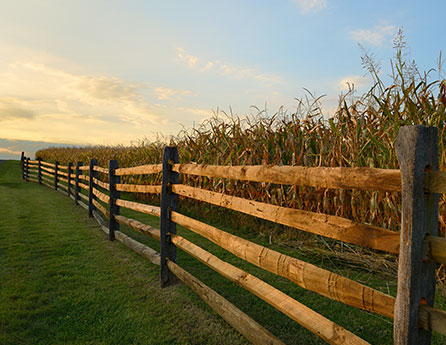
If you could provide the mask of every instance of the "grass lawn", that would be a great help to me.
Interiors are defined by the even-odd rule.
[[[0,166],[0,344],[230,344],[247,344],[246,340],[208,308],[203,308],[185,286],[179,284],[162,290],[159,286],[159,268],[117,242],[108,242],[94,220],[89,219],[84,209],[74,206],[72,200],[55,191],[33,183],[27,183],[21,180],[19,162],[7,161]]]
[[[20,179],[20,167],[18,162],[7,162],[0,165],[0,307],[0,344],[231,344],[243,344],[247,341],[222,320],[192,291],[181,283],[165,289],[159,289],[159,267],[151,264],[116,241],[109,242],[94,220],[89,219],[84,209],[73,205],[73,200],[55,191],[31,182],[27,183]],[[182,227],[178,227],[178,233],[223,259],[257,276],[373,344],[393,344],[392,320],[353,308],[303,289],[291,282],[243,261],[208,241]],[[324,342],[258,298],[224,278],[178,249],[178,264],[225,297],[287,344],[324,344]],[[393,295],[396,293],[396,280],[388,277],[372,275],[358,269],[339,266],[315,256],[305,258],[299,251],[270,244],[248,232],[225,228],[220,223],[220,228],[282,252],[315,264]],[[121,208],[121,214],[159,228],[159,219]],[[160,246],[156,241],[122,226],[120,230],[158,251]],[[446,309],[446,297],[437,295],[437,307]],[[445,344],[446,338],[435,333],[433,344]]]

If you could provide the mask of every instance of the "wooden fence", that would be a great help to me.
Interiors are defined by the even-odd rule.
[[[225,277],[256,295],[330,344],[368,344],[364,340],[302,304],[279,290],[249,273],[226,262],[176,233],[176,224],[181,225],[204,237],[240,258],[263,269],[283,277],[304,288],[345,304],[394,319],[394,344],[430,344],[432,330],[446,335],[446,311],[433,308],[435,289],[435,263],[446,264],[446,239],[438,236],[438,193],[446,193],[446,171],[438,171],[438,131],[435,127],[413,126],[400,128],[396,148],[401,170],[369,168],[314,168],[294,166],[217,166],[194,164],[179,164],[177,147],[165,147],[163,163],[128,168],[118,167],[117,161],[111,160],[108,167],[100,167],[94,158],[86,166],[81,162],[65,166],[40,160],[31,160],[22,154],[22,173],[25,180],[47,185],[71,197],[75,203],[87,209],[90,216],[95,218],[111,240],[118,240],[160,266],[160,280],[163,287],[168,286],[177,277],[190,287],[229,323],[255,344],[283,344],[278,339],[233,305],[183,269],[177,261],[176,250],[181,249]],[[244,239],[189,217],[178,212],[178,196],[197,200],[319,235],[384,252],[398,254],[398,288],[396,298],[332,272]],[[314,187],[402,192],[402,216],[400,233],[336,216],[282,207],[179,184],[179,174]],[[160,254],[120,232],[120,223],[160,241]],[[121,176],[162,173],[162,185],[140,185],[121,183]],[[133,219],[120,215],[121,207],[160,217],[160,230]],[[120,192],[133,193],[149,193],[161,195],[161,207],[121,199]]]

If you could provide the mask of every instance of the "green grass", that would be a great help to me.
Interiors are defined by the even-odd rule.
[[[225,323],[192,291],[183,284],[178,284],[165,289],[159,289],[158,267],[151,264],[116,241],[111,243],[83,208],[74,206],[72,200],[57,192],[36,184],[22,182],[17,162],[7,162],[0,166],[0,259],[0,344],[89,344],[136,344],[140,343],[151,344],[236,344],[247,342]],[[178,233],[223,259],[257,276],[373,344],[393,344],[391,320],[335,302],[299,287],[285,279],[269,273],[241,260],[207,240],[179,226]],[[179,250],[178,263],[240,308],[287,344],[323,344],[324,342],[261,300]],[[222,227],[223,221],[218,224],[220,228],[274,249],[315,264],[394,295],[396,291],[396,280],[387,276],[370,274],[360,269],[342,266],[317,256],[306,256],[297,250],[267,243],[261,236],[254,237],[253,232]],[[121,208],[121,214],[159,228],[159,219]],[[121,231],[157,250],[159,243],[126,227],[121,227]],[[437,295],[436,306],[446,310],[446,297]],[[433,344],[444,344],[446,339],[435,333]]]
[[[21,181],[18,162],[4,162],[0,168],[0,344],[246,344],[246,340],[212,312],[196,302],[181,284],[161,290],[159,286],[159,268],[116,242],[108,242],[93,220],[89,219],[84,209],[73,206],[73,201],[59,193],[32,183]]]

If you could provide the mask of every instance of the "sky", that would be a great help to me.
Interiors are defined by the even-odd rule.
[[[19,159],[21,151],[32,158],[37,149],[53,146],[126,145],[145,139],[152,140],[159,134],[167,137],[198,125],[218,111],[231,112],[237,115],[256,114],[257,109],[266,109],[271,116],[282,106],[291,113],[296,109],[298,102],[308,91],[317,96],[325,95],[322,99],[325,117],[332,116],[340,95],[348,90],[348,84],[354,84],[359,93],[367,90],[372,82],[361,64],[362,46],[381,62],[383,78],[389,73],[389,59],[394,55],[393,40],[399,28],[403,28],[411,58],[416,60],[420,70],[435,68],[441,51],[445,52],[446,42],[444,23],[445,1],[407,1],[263,0],[189,1],[83,0],[0,0],[0,159]]]

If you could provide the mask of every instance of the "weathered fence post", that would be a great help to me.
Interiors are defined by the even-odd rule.
[[[74,198],[74,202],[77,206],[78,205],[79,195],[79,181],[80,169],[79,169],[83,164],[82,162],[78,162],[76,163],[75,178],[75,185]]]
[[[25,179],[28,183],[29,173],[29,162],[30,158],[28,157],[26,158],[25,173]]]
[[[423,257],[423,241],[426,235],[437,235],[438,227],[438,194],[426,192],[424,188],[424,176],[426,171],[438,171],[438,128],[418,125],[401,127],[396,143],[396,151],[400,165],[402,180],[402,213],[398,270],[398,288],[394,313],[394,343],[398,345],[426,345],[431,343],[431,332],[428,326],[429,320],[425,320],[427,324],[419,323],[419,304],[433,305],[435,290],[435,263]]]
[[[109,220],[109,239],[114,241],[115,237],[114,231],[120,229],[119,224],[115,219],[115,215],[120,215],[120,209],[118,205],[116,205],[116,199],[119,199],[120,195],[120,192],[116,190],[116,184],[120,182],[120,176],[115,176],[115,171],[118,167],[118,163],[117,160],[109,160],[109,194],[110,198],[109,203],[109,213],[110,211]]]
[[[40,157],[36,160],[38,160],[38,183],[41,184],[42,184],[42,172],[41,163],[41,159]]]
[[[59,161],[56,161],[55,163],[54,172],[55,170],[54,177],[54,189],[57,190],[58,188],[58,175],[59,165]]]
[[[97,160],[93,158],[93,159],[90,160],[89,177],[89,206],[88,211],[89,217],[93,217],[93,211],[96,209],[93,203],[94,196],[93,192],[94,184],[94,178],[97,178],[97,173],[94,169],[95,166],[97,166]]]
[[[24,158],[24,153],[22,150],[21,155],[21,165],[22,179],[25,179],[24,172],[24,162],[25,156]]]
[[[67,168],[68,175],[67,179],[68,183],[68,187],[67,192],[68,197],[70,197],[72,193],[71,192],[71,176],[73,171],[72,166],[73,168],[73,163],[69,162],[71,163],[68,163],[68,170]]]
[[[177,210],[178,196],[172,192],[171,184],[178,184],[179,180],[179,174],[172,171],[172,165],[178,162],[178,152],[177,147],[165,147],[163,155],[163,172],[162,179],[161,202],[160,227],[160,248],[161,262],[160,273],[161,287],[165,287],[171,284],[174,280],[174,275],[169,270],[167,264],[167,259],[176,262],[176,247],[171,241],[170,234],[176,234],[176,224],[171,219],[171,212]]]

